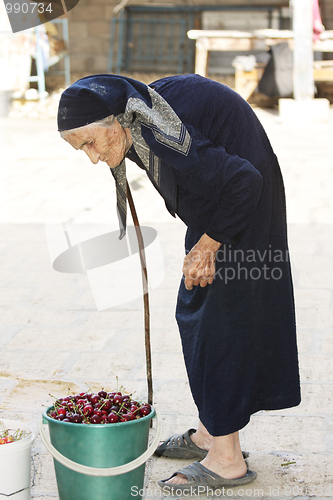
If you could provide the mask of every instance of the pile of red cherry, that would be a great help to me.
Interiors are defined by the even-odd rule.
[[[102,390],[97,393],[86,393],[82,392],[78,394],[57,399],[54,404],[53,408],[49,411],[48,416],[52,418],[66,422],[89,424],[109,424],[134,420],[149,415],[151,411],[151,407],[148,403],[144,403],[131,399],[131,396],[120,392],[108,392]]]

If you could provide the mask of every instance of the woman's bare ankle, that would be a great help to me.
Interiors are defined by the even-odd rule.
[[[191,439],[195,445],[202,449],[209,451],[212,443],[212,437],[207,430],[204,425],[200,422],[199,423],[197,431],[190,436]]]

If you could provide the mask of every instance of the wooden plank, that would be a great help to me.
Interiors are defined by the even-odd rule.
[[[313,66],[314,64],[314,68],[319,69],[323,67],[333,67],[333,60],[322,60],[320,61],[314,61]]]
[[[206,76],[207,72],[208,52],[206,40],[204,38],[200,38],[196,43],[195,65],[195,73],[200,75],[202,76]]]
[[[246,101],[250,97],[257,87],[262,76],[264,69],[263,67],[257,67],[253,70],[249,72],[244,71],[242,67],[240,66],[235,68],[235,89]],[[329,82],[333,81],[333,61],[331,61],[331,67],[318,67],[313,69],[313,73],[314,81],[319,82]],[[325,62],[330,62],[328,61],[322,61]]]
[[[251,71],[247,72],[240,66],[236,66],[235,70],[235,91],[238,92],[246,101],[251,96],[257,87],[260,80],[262,76],[264,68],[260,67],[256,67]]]
[[[313,41],[312,0],[293,0],[293,29],[294,33],[293,74],[294,99],[301,101],[309,100],[314,98],[313,60]]]
[[[190,39],[207,38],[213,37],[214,38],[250,38],[254,35],[250,31],[246,32],[239,31],[233,30],[234,31],[226,30],[191,30],[186,34]]]
[[[293,46],[293,31],[289,30],[263,29],[255,30],[251,32],[224,30],[190,30],[186,35],[191,39],[196,39],[203,38],[208,39],[212,38],[217,39],[223,39],[238,40],[244,38],[244,39],[263,40],[268,46],[288,40],[291,46]],[[326,31],[321,34],[321,39],[314,42],[312,50],[324,52],[333,52],[333,30],[331,31]],[[225,50],[223,47],[221,50]]]
[[[313,49],[314,51],[325,52],[333,52],[333,41],[332,39],[328,39],[326,40],[317,40],[313,45]]]
[[[315,82],[326,82],[333,81],[333,67],[329,67],[331,68],[325,67],[327,68],[314,68],[313,74]]]
[[[253,44],[251,39],[241,38],[243,39],[223,38],[207,38],[208,46],[208,50],[225,51],[248,51],[253,50]]]
[[[293,31],[289,30],[283,30],[273,29],[267,28],[269,29],[262,29],[254,30],[253,35],[258,38],[280,39],[292,39],[293,37]]]

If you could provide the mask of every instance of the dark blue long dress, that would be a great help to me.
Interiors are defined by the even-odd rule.
[[[300,394],[293,292],[287,241],[285,199],[283,182],[278,162],[264,130],[252,109],[240,96],[227,87],[196,75],[186,75],[161,79],[151,85],[173,108],[191,135],[200,157],[200,163],[194,172],[189,173],[164,165],[169,184],[171,170],[176,196],[174,211],[188,227],[185,244],[188,253],[204,233],[222,243],[216,259],[216,275],[213,283],[205,288],[198,286],[186,291],[183,280],[180,286],[176,314],[190,386],[201,420],[211,434],[215,436],[230,434],[244,427],[252,414],[260,410],[280,409],[299,405]],[[166,205],[170,209],[170,196]],[[164,192],[170,192],[170,185]]]

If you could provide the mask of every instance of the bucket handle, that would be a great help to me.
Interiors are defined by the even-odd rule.
[[[42,442],[49,453],[60,463],[66,467],[76,472],[92,476],[108,477],[111,476],[120,475],[131,471],[137,468],[146,462],[154,453],[160,441],[162,432],[162,421],[159,412],[155,410],[156,414],[156,421],[157,427],[155,436],[151,444],[143,454],[127,464],[109,468],[97,468],[79,464],[69,459],[60,453],[51,443],[47,437],[44,430],[42,421],[39,422],[39,430]]]

